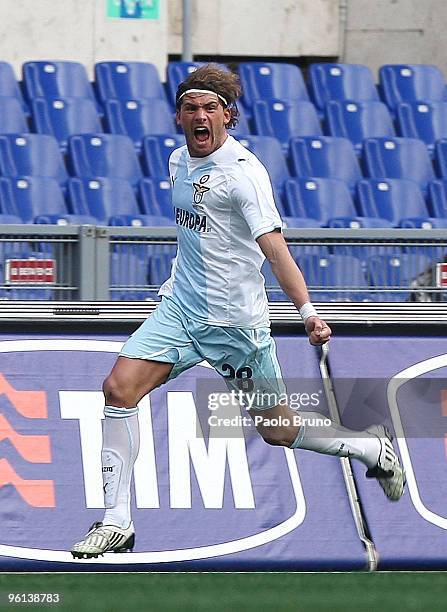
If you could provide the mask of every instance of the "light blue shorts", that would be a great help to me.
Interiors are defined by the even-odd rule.
[[[269,327],[252,329],[214,326],[192,320],[186,316],[176,302],[168,297],[163,297],[162,301],[155,311],[130,337],[124,345],[120,354],[124,357],[151,360],[174,364],[169,377],[170,381],[184,371],[205,360],[224,378],[230,390],[254,393],[250,405],[257,409],[268,409],[278,404],[278,399],[285,390],[279,363],[276,354],[275,342],[271,336]]]

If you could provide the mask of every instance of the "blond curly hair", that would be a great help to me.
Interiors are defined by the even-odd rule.
[[[227,105],[219,98],[222,105],[230,110],[231,114],[231,118],[227,125],[228,129],[236,126],[238,122],[239,112],[235,101],[241,96],[242,91],[238,75],[227,70],[216,64],[211,64],[213,63],[202,66],[192,73],[179,85],[176,95],[176,107],[179,111],[182,102],[181,97],[183,93],[190,89],[200,89],[212,91],[221,96],[227,101]]]

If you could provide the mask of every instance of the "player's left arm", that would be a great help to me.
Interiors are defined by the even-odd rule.
[[[332,329],[318,315],[315,309],[310,302],[307,286],[301,271],[297,265],[291,255],[281,231],[275,230],[261,235],[257,239],[258,244],[271,266],[273,272],[283,290],[293,302],[303,318],[307,334],[312,345],[322,345],[330,339]]]

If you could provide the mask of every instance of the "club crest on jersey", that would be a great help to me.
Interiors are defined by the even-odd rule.
[[[201,204],[203,197],[206,192],[211,189],[204,184],[210,179],[210,175],[206,174],[199,178],[199,183],[193,182],[194,192],[193,201],[194,199],[194,204]]]

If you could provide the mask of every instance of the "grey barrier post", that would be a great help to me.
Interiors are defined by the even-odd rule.
[[[95,294],[96,281],[95,256],[96,228],[91,225],[84,225],[80,227],[79,238],[79,265],[77,273],[78,279],[79,296],[78,299],[82,301],[91,301],[96,299]]]
[[[106,301],[110,299],[110,258],[109,231],[103,227],[96,227],[95,254],[95,299],[101,301]]]

